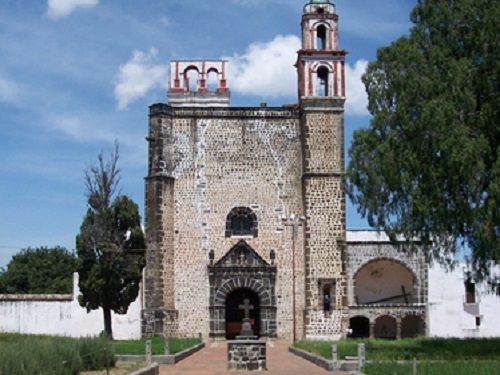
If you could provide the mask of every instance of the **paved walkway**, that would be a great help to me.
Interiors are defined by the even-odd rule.
[[[223,375],[232,374],[243,375],[256,374],[256,372],[227,372],[227,346],[226,342],[208,342],[205,348],[186,359],[173,366],[160,366],[160,375]],[[268,371],[262,374],[269,375],[323,375],[330,374],[334,375],[347,374],[342,372],[334,373],[329,372],[288,352],[288,343],[279,341],[277,342],[268,342],[267,349],[267,361]]]

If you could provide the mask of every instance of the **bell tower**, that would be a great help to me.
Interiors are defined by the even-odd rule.
[[[301,23],[302,31],[302,49],[298,52],[297,67],[303,163],[302,184],[304,210],[306,218],[304,251],[306,260],[305,271],[305,334],[307,338],[329,340],[338,338],[346,332],[347,324],[346,310],[347,306],[345,266],[344,258],[345,248],[345,232],[344,145],[345,62],[346,51],[339,49],[338,28],[338,18],[335,7],[329,0],[311,0],[305,5]]]

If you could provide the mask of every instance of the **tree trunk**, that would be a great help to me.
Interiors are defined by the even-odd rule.
[[[111,339],[113,338],[112,333],[112,326],[111,309],[106,307],[103,307],[104,323],[104,330],[107,336]]]

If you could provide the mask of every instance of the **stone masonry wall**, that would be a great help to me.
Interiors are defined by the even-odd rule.
[[[151,122],[163,127],[163,149],[151,148],[150,170],[157,170],[173,177],[174,187],[173,253],[173,272],[164,272],[163,277],[174,282],[174,306],[178,314],[178,336],[209,336],[209,284],[207,267],[209,250],[214,250],[216,262],[234,246],[242,237],[225,238],[226,217],[234,206],[250,207],[258,217],[258,237],[243,238],[268,263],[271,249],[275,249],[277,272],[276,288],[278,337],[290,338],[292,322],[292,253],[295,247],[297,323],[302,328],[302,313],[304,306],[304,279],[303,232],[300,226],[294,240],[291,227],[284,225],[282,217],[291,215],[302,216],[301,155],[300,129],[297,112],[293,109],[271,108],[251,108],[205,109],[173,108],[166,105],[156,105],[151,108]],[[163,267],[171,264],[163,260]],[[164,217],[164,225],[170,225]]]
[[[340,337],[346,325],[346,285],[344,269],[345,221],[345,197],[343,181],[344,165],[343,138],[343,113],[341,101],[316,98],[312,100],[302,100],[302,115],[304,172],[303,181],[303,198],[306,216],[306,231],[305,246],[306,268],[306,337],[316,339],[331,339]],[[331,301],[335,311],[324,312],[322,302],[322,285],[332,285]]]

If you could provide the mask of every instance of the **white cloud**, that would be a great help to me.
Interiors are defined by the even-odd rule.
[[[293,65],[296,61],[297,53],[301,46],[301,41],[297,36],[292,35],[283,36],[279,35],[269,42],[265,43],[254,43],[249,46],[243,55],[236,54],[229,58],[229,85],[231,89],[242,94],[249,95],[256,95],[266,97],[293,96],[297,94],[297,80],[296,71]]]
[[[151,48],[148,52],[134,51],[131,59],[124,65],[120,67],[118,75],[118,81],[115,87],[114,93],[117,104],[119,110],[123,110],[127,108],[129,104],[145,95],[150,90],[159,87],[166,88],[168,83],[168,65],[155,64],[158,52],[155,48]]]
[[[16,103],[19,98],[21,90],[20,86],[16,83],[10,80],[4,78],[0,76],[0,102],[9,103]]]
[[[361,79],[362,76],[366,71],[368,64],[367,60],[360,59],[355,64],[353,68],[346,63],[346,113],[360,115],[368,115],[367,104],[368,106],[368,101],[365,87]]]
[[[79,7],[87,7],[89,8],[97,5],[100,0],[48,0],[48,10],[47,12],[50,17],[55,19],[64,17],[70,14]]]

